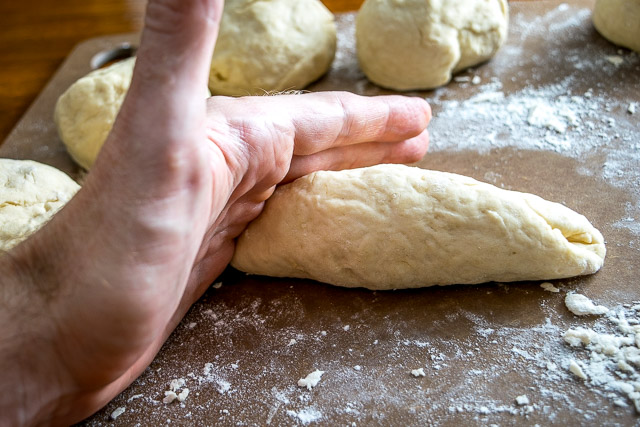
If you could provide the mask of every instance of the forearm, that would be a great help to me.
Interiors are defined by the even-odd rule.
[[[30,265],[40,263],[32,255],[29,244],[23,244],[11,251],[0,256],[0,272],[2,276],[0,321],[2,325],[0,329],[0,383],[3,391],[0,395],[0,423],[7,426],[40,424],[53,421],[66,397],[74,392],[55,350],[54,342],[56,338],[55,323],[48,315],[49,310],[48,303],[51,297],[38,288]],[[48,292],[53,291],[50,284],[46,284]]]

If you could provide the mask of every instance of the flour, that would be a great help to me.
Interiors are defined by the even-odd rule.
[[[586,381],[592,386],[614,394],[609,396],[616,406],[628,406],[616,396],[621,394],[631,401],[636,410],[640,413],[640,357],[640,329],[637,306],[633,306],[628,309],[618,308],[609,312],[606,323],[616,327],[610,332],[603,332],[590,328],[580,327],[567,330],[564,334],[564,340],[570,347],[579,349],[583,348],[586,352],[586,356],[579,366],[574,360],[568,368],[580,378]],[[600,329],[604,327],[605,323],[599,323],[594,326]]]

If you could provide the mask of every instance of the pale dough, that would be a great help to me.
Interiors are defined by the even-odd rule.
[[[594,25],[600,34],[610,41],[618,45],[626,47],[640,53],[640,0],[596,0],[592,17]]]
[[[77,183],[64,173],[50,166],[27,160],[0,159],[0,250],[6,251],[21,242],[47,222],[53,215],[73,197],[80,187]]]
[[[379,165],[372,167],[336,172],[315,172],[277,189],[258,218],[254,220],[239,238],[232,266],[247,273],[283,277],[308,278],[340,286],[379,289],[411,288],[435,285],[472,284],[493,281],[546,280],[594,273],[604,264],[605,248],[602,235],[585,217],[560,204],[549,202],[531,194],[509,191],[459,175],[399,165]]]
[[[319,0],[230,0],[225,3],[220,30],[212,58],[209,87],[213,94],[228,95],[260,95],[273,92],[301,89],[320,77],[328,70],[335,55],[336,43],[336,28],[333,15]]]
[[[396,90],[429,89],[443,85],[450,81],[453,73],[486,61],[494,55],[506,39],[508,26],[508,6],[506,0],[366,0],[358,13],[356,20],[356,35],[357,53],[360,65],[367,77],[376,84]]]
[[[91,168],[115,121],[130,85],[136,58],[132,57],[115,63],[107,67],[92,71],[72,84],[59,98],[55,106],[54,119],[61,139],[74,161],[87,170]],[[203,98],[210,96],[208,89],[203,87]]]
[[[96,70],[81,78],[72,85],[61,95],[56,104],[54,116],[59,135],[72,158],[85,169],[89,170],[112,127],[131,82],[132,74],[136,58],[129,58],[104,68]]]

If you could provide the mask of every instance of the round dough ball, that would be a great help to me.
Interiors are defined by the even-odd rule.
[[[258,218],[252,222],[238,239],[232,266],[248,273],[282,277],[308,278],[340,286],[379,289],[415,288],[434,285],[471,284],[495,281],[546,280],[594,273],[602,266],[606,251],[602,235],[585,217],[557,203],[548,202],[535,195],[506,190],[459,175],[399,165],[380,165],[372,167],[336,172],[316,172],[277,189]]]
[[[55,109],[54,118],[60,137],[72,158],[85,169],[90,169],[112,127],[131,82],[132,74],[136,58],[129,58],[104,68],[96,70],[79,79],[64,92],[58,100]]]
[[[508,26],[508,8],[506,0],[366,0],[358,13],[356,20],[356,47],[361,68],[371,81],[381,86],[398,90],[431,89],[445,84],[451,80],[452,74],[469,67],[486,61],[494,55],[506,39]]]
[[[212,59],[209,86],[213,94],[237,96],[301,89],[320,77],[329,69],[334,57],[336,48],[336,28],[333,15],[319,0],[228,0],[225,5],[220,30]]]
[[[0,159],[0,250],[8,250],[22,241],[41,227],[64,205],[72,198],[79,189],[79,185],[63,172],[50,166],[27,160]]]
[[[600,34],[615,44],[640,52],[640,0],[596,0],[592,18],[594,25]]]

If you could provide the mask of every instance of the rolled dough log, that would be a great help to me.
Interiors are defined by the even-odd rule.
[[[550,202],[531,194],[509,191],[459,175],[399,165],[379,165],[372,167],[336,172],[316,172],[279,188],[267,202],[263,212],[239,237],[232,266],[247,273],[281,277],[308,278],[340,286],[379,289],[413,288],[436,285],[473,284],[493,281],[546,280],[595,273],[602,265],[606,254],[602,234],[583,216],[560,204]]]

